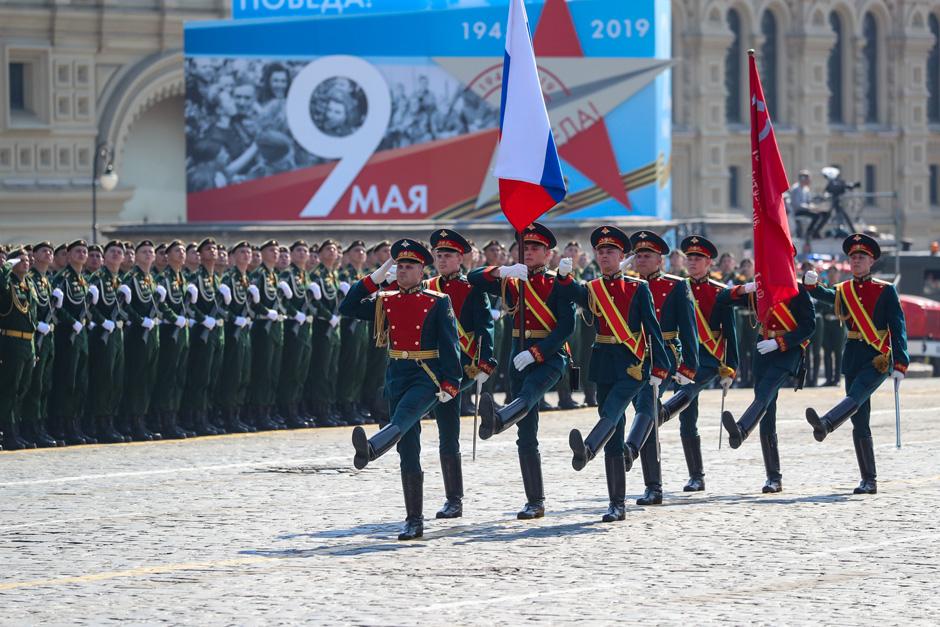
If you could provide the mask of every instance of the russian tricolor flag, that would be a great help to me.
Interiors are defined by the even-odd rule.
[[[500,122],[500,137],[494,175],[499,178],[500,205],[509,222],[520,232],[566,197],[566,190],[555,143],[541,89],[534,52],[528,28],[527,16],[523,0],[510,0],[502,83]]]

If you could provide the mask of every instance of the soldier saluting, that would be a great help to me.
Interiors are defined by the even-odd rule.
[[[871,269],[881,252],[877,241],[867,235],[855,233],[843,241],[843,250],[849,258],[853,278],[836,285],[834,289],[818,285],[818,276],[812,271],[805,274],[804,283],[814,299],[834,305],[835,313],[849,327],[842,360],[842,369],[846,379],[846,397],[821,417],[813,408],[806,408],[806,419],[813,428],[815,438],[819,443],[851,417],[853,425],[853,441],[862,481],[853,493],[874,495],[877,491],[877,477],[870,423],[870,397],[888,377],[898,381],[903,380],[909,364],[904,316],[895,287],[890,283],[872,278]]]
[[[7,255],[7,261],[0,266],[0,353],[4,363],[0,370],[0,426],[3,430],[3,446],[8,450],[17,450],[25,448],[36,448],[36,443],[19,437],[20,413],[23,398],[29,389],[35,358],[33,339],[37,324],[37,301],[35,289],[27,277],[30,269],[29,253],[23,248],[16,248]]]
[[[389,424],[367,439],[363,427],[356,426],[352,438],[355,449],[354,466],[360,470],[397,444],[401,460],[401,474],[407,517],[399,541],[423,537],[423,474],[420,462],[420,420],[435,404],[452,402],[459,392],[461,369],[455,316],[448,295],[425,289],[422,282],[424,268],[432,263],[431,253],[415,240],[403,239],[393,244],[390,258],[378,269],[352,286],[340,306],[342,315],[366,321],[374,320],[377,345],[389,345],[389,361],[385,389],[391,411]],[[397,290],[379,291],[393,263],[397,263]]]
[[[662,338],[649,287],[645,281],[624,276],[621,269],[630,238],[615,226],[601,226],[592,233],[591,241],[602,276],[583,283],[572,280],[571,272],[573,260],[565,257],[559,264],[557,288],[563,297],[591,312],[597,333],[591,353],[590,376],[597,386],[599,421],[584,440],[578,430],[572,430],[568,440],[573,452],[572,466],[579,471],[603,449],[605,453],[605,468],[610,505],[602,520],[608,522],[625,520],[625,467],[624,452],[625,410],[651,378],[657,387],[668,374],[670,363]],[[652,416],[647,416],[642,427],[648,433],[652,426]]]

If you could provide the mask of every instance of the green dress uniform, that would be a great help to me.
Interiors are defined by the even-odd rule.
[[[174,439],[185,438],[196,434],[182,429],[178,423],[180,409],[188,373],[187,368],[189,354],[190,320],[188,284],[181,271],[177,272],[169,265],[156,280],[157,285],[162,286],[166,291],[165,299],[159,303],[160,313],[163,323],[160,328],[160,346],[155,391],[152,401],[152,409],[159,419],[161,435],[165,438]]]
[[[340,347],[340,325],[339,305],[343,296],[338,287],[339,283],[338,273],[320,264],[312,271],[312,280],[317,282],[320,287],[322,298],[314,303],[314,317],[312,332],[311,366],[308,370],[306,385],[307,403],[315,416],[317,426],[337,426],[336,401],[336,386],[339,378],[338,374]]]
[[[292,294],[290,298],[283,298],[286,317],[284,324],[284,341],[280,375],[277,384],[277,405],[279,414],[285,418],[288,427],[297,428],[310,426],[300,415],[299,408],[308,371],[310,367],[313,317],[312,296],[308,288],[312,280],[307,271],[292,264],[281,273],[279,278],[289,286]]]
[[[124,436],[116,431],[114,422],[120,408],[125,380],[125,355],[123,327],[127,318],[121,303],[122,296],[118,291],[121,286],[120,277],[104,266],[90,278],[89,284],[97,287],[99,293],[98,302],[89,308],[95,327],[89,331],[89,359],[94,368],[94,375],[89,380],[89,395],[87,413],[95,427],[95,435],[99,442],[113,443],[126,441]]]
[[[232,266],[222,277],[222,284],[228,287],[231,292],[231,300],[226,306],[225,337],[223,355],[224,373],[219,382],[217,397],[217,403],[221,410],[223,421],[228,432],[252,432],[256,429],[242,421],[241,416],[247,401],[249,384],[251,379],[251,364],[252,346],[250,329],[252,314],[248,289],[250,282],[249,275],[240,271],[236,266]]]
[[[3,430],[3,447],[9,450],[36,447],[36,442],[19,438],[22,402],[29,389],[35,358],[33,339],[37,324],[37,297],[32,281],[25,277],[21,280],[7,263],[0,267],[0,426]]]
[[[200,435],[217,435],[224,432],[210,422],[210,399],[213,399],[213,390],[220,371],[224,338],[223,328],[225,315],[218,289],[220,284],[218,277],[201,265],[198,270],[192,274],[191,281],[196,288],[197,296],[196,301],[190,309],[193,321],[189,341],[189,366],[182,404],[189,426]]]
[[[87,391],[88,377],[88,331],[86,326],[89,321],[88,300],[88,282],[82,274],[69,265],[62,269],[53,282],[53,288],[61,291],[63,300],[56,313],[58,323],[55,329],[55,358],[53,370],[53,392],[50,399],[50,415],[52,419],[52,435],[58,439],[63,439],[69,444],[94,443],[94,438],[83,435],[80,421]]]
[[[127,309],[129,322],[125,334],[125,373],[124,398],[122,403],[125,420],[129,421],[131,435],[136,440],[160,439],[161,434],[150,432],[144,420],[150,410],[150,404],[156,382],[159,354],[160,326],[159,296],[156,290],[156,283],[150,273],[136,266],[128,275],[127,283],[133,295]]]
[[[30,388],[23,400],[22,415],[25,429],[32,431],[26,434],[38,442],[51,442],[60,445],[65,445],[50,436],[47,429],[48,413],[48,402],[52,387],[52,377],[55,352],[54,332],[55,322],[55,311],[52,296],[51,272],[42,273],[33,266],[29,272],[29,277],[33,284],[37,299],[37,332],[34,338],[36,360],[31,377]]]
[[[340,325],[340,333],[341,339],[339,361],[343,370],[343,375],[337,382],[337,409],[346,425],[365,424],[365,417],[359,406],[361,400],[365,376],[368,347],[372,334],[368,322],[344,316]],[[340,281],[352,285],[369,274],[364,270],[357,270],[351,265],[340,271]]]
[[[281,424],[272,417],[276,398],[276,392],[281,363],[280,357],[284,339],[283,327],[284,311],[278,277],[276,270],[262,263],[250,276],[251,284],[257,291],[259,301],[253,305],[254,321],[251,328],[252,358],[250,393],[250,404],[254,419],[254,426],[260,429],[267,430],[284,428]]]

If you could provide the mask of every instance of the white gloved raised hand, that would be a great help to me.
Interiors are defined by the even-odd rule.
[[[693,380],[684,375],[680,373],[675,373],[675,381],[681,385],[687,385],[693,383]]]
[[[481,384],[485,383],[489,378],[490,375],[485,372],[481,370],[476,375],[474,378],[475,381]]]
[[[626,258],[621,262],[619,267],[621,272],[626,272],[631,266],[633,262],[635,255],[631,255]]]
[[[336,315],[334,315],[330,317],[329,323],[332,328],[334,328],[339,324],[341,320],[340,316]]]
[[[305,314],[301,312],[297,312],[293,317],[293,318],[297,323],[303,325],[306,321],[306,316]]]
[[[273,321],[277,321],[278,317],[278,313],[276,310],[272,309],[268,309],[265,315],[265,317],[269,320]]]
[[[41,335],[45,335],[49,333],[51,329],[50,325],[45,322],[41,321],[37,323],[37,330]]]
[[[804,285],[811,286],[818,284],[818,275],[814,270],[809,270],[804,273],[803,280]]]
[[[293,292],[289,285],[284,281],[279,281],[277,285],[278,288],[281,292],[284,297],[289,299],[293,298]]]
[[[187,323],[187,318],[183,316],[179,315],[177,315],[175,320],[174,323],[176,327],[181,328],[185,327]]]
[[[14,267],[22,261],[22,257],[16,257],[5,262],[8,268],[12,269]]]
[[[744,284],[744,292],[748,294],[751,293],[756,292],[757,288],[756,282],[752,281]]]
[[[75,334],[80,333],[83,328],[83,325],[81,321],[76,321],[72,324],[72,328]]]
[[[524,280],[528,278],[528,269],[526,265],[521,263],[507,266],[500,266],[497,271],[499,278],[514,278]]]
[[[99,297],[99,292],[98,287],[94,285],[90,285],[88,289],[88,294],[90,295],[92,304],[95,305],[98,303]]]
[[[531,351],[527,350],[516,355],[513,360],[514,367],[519,371],[521,371],[528,366],[535,362],[535,358]]]
[[[385,280],[390,284],[397,280],[397,263],[390,268]]]
[[[117,288],[117,292],[122,295],[124,300],[125,304],[129,304],[131,302],[132,296],[129,286],[125,285],[122,285]]]
[[[64,294],[60,288],[55,288],[52,292],[52,296],[55,300],[55,308],[61,308],[63,303]]]
[[[211,330],[215,328],[216,320],[213,316],[206,316],[201,324],[207,329]]]
[[[197,287],[193,284],[188,284],[186,290],[189,296],[190,302],[192,304],[196,303],[198,298],[198,291]]]
[[[375,285],[381,285],[385,280],[392,266],[395,262],[393,258],[389,258],[377,269],[371,273],[370,278]],[[343,291],[344,295],[348,292],[349,286],[346,282],[346,289]],[[340,289],[343,290],[343,281],[340,284]]]
[[[720,379],[719,384],[722,389],[726,391],[730,388],[733,382],[733,377],[725,377]]]
[[[311,293],[311,297],[315,300],[321,300],[322,296],[322,291],[319,285],[315,282],[311,282],[307,289]]]
[[[247,290],[254,304],[258,304],[260,301],[260,292],[257,286],[252,284],[248,286]]]
[[[496,321],[500,319],[501,315],[501,311],[498,309],[490,309],[490,313],[493,320]]]
[[[350,284],[346,281],[342,281],[338,283],[338,288],[344,296],[347,294],[350,288]]]
[[[655,388],[659,388],[664,380],[657,376],[651,375],[649,379],[650,385]]]
[[[231,289],[225,284],[221,284],[218,289],[219,292],[222,296],[224,304],[227,305],[231,303],[232,297]]]
[[[440,390],[437,394],[437,397],[440,403],[446,403],[452,400],[453,396],[444,390]]]
[[[565,257],[560,260],[558,267],[557,273],[559,277],[564,277],[571,273],[573,266],[573,259],[569,257]]]
[[[900,381],[904,379],[906,374],[898,370],[892,370],[890,377],[891,378],[895,380]]]
[[[115,323],[111,320],[105,320],[102,324],[102,328],[109,333],[114,331],[115,327],[116,327]]]
[[[764,355],[779,349],[779,345],[775,339],[766,339],[758,342],[756,346],[759,353]]]
[[[156,293],[158,294],[159,300],[161,303],[165,301],[166,297],[167,291],[165,287],[161,285],[156,285]]]
[[[236,327],[241,328],[247,325],[248,321],[249,320],[245,317],[241,316],[236,316],[234,323]]]
[[[155,324],[154,320],[148,317],[145,317],[142,322],[141,325],[143,328],[148,330],[152,329],[155,325]]]

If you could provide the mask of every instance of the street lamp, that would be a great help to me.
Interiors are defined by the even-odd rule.
[[[114,169],[112,161],[112,152],[110,147],[106,143],[98,144],[93,162],[92,191],[92,231],[91,235],[92,243],[97,243],[97,188],[99,184],[103,190],[108,191],[115,189],[118,183],[118,176]],[[104,163],[104,172],[99,176],[99,166]]]

